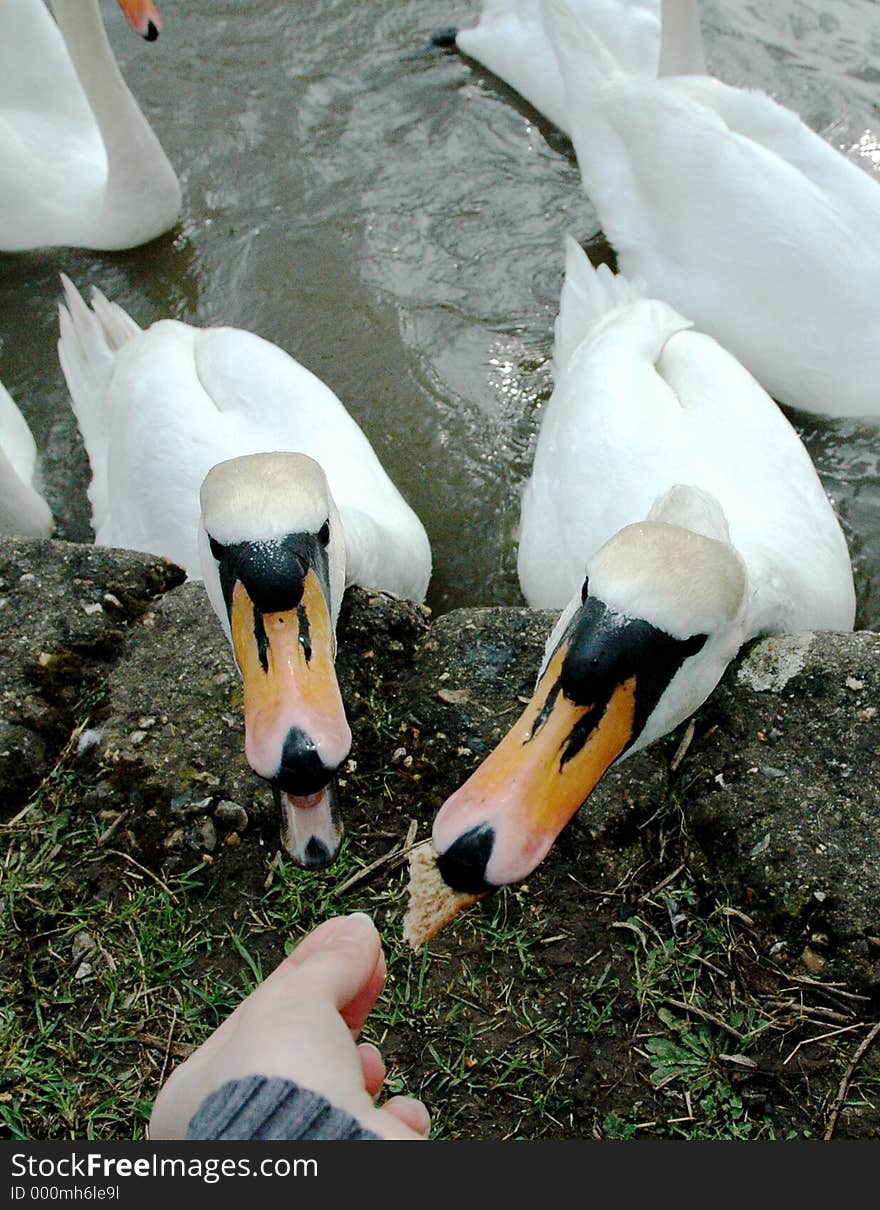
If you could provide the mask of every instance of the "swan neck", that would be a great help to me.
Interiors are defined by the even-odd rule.
[[[156,137],[127,86],[118,66],[106,32],[97,0],[50,0],[51,7],[71,60],[102,136],[108,161],[108,189],[112,192],[116,188],[130,190],[134,180],[147,182],[154,187],[157,175],[162,173],[162,168],[176,180],[170,164]]]
[[[697,0],[662,0],[661,11],[661,48],[658,75],[706,74],[706,65]]]

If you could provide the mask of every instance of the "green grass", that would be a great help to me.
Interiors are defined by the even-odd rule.
[[[416,955],[397,942],[406,881],[399,859],[371,865],[398,848],[407,820],[373,836],[352,829],[333,868],[318,876],[270,860],[271,852],[252,846],[252,886],[238,896],[221,896],[227,876],[221,854],[213,864],[193,852],[190,868],[156,872],[141,866],[121,827],[107,838],[109,820],[83,808],[86,788],[66,755],[26,812],[3,828],[0,855],[0,1130],[9,1138],[142,1138],[153,1097],[172,1067],[210,1033],[306,931],[330,915],[356,910],[370,912],[386,939],[389,981],[363,1035],[381,1046],[388,1062],[387,1092],[422,1096],[432,1109],[435,1137],[762,1138],[821,1135],[840,1081],[867,1026],[865,1002],[839,988],[821,992],[766,965],[765,944],[739,912],[704,901],[698,878],[682,859],[669,878],[670,856],[630,862],[627,878],[598,901],[585,899],[572,931],[557,911],[551,883],[502,892],[468,910],[438,942]],[[837,1134],[845,1134],[848,1121],[877,1126],[880,1077],[875,1060],[868,1053],[850,1078]],[[377,798],[394,808],[395,769],[391,764],[375,773],[349,771],[350,815],[370,821]],[[380,714],[375,723],[390,748],[399,730]],[[677,825],[670,810],[664,837]]]

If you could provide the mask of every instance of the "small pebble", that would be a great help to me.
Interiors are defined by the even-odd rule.
[[[240,804],[229,800],[221,800],[214,811],[214,818],[223,825],[231,827],[237,832],[243,831],[247,828],[249,820],[247,812]]]

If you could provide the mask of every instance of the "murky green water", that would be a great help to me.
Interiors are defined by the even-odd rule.
[[[45,481],[61,537],[88,540],[87,469],[55,352],[60,270],[84,289],[95,283],[144,325],[165,316],[246,327],[281,345],[331,385],[365,429],[392,476],[421,516],[433,542],[435,569],[429,600],[437,611],[464,604],[520,604],[514,545],[520,485],[527,475],[540,404],[549,392],[552,331],[562,277],[562,234],[568,229],[583,243],[598,230],[568,144],[495,79],[457,57],[424,48],[437,27],[468,24],[479,5],[464,2],[317,0],[310,4],[262,0],[160,0],[166,28],[158,43],[145,45],[130,33],[112,0],[102,0],[109,33],[125,75],[182,179],[186,206],[179,229],[153,244],[121,255],[62,251],[0,257],[0,377],[25,412],[41,448]],[[710,68],[724,80],[763,87],[873,171],[880,174],[880,6],[867,0],[778,0],[752,5],[708,1],[702,10]],[[877,428],[793,416],[844,519],[856,566],[861,626],[880,627],[880,472]]]

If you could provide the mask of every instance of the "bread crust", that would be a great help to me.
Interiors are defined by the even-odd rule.
[[[408,904],[403,927],[403,938],[414,950],[418,950],[466,907],[481,899],[483,895],[459,892],[448,886],[443,880],[437,865],[437,854],[429,840],[410,849],[408,856],[409,867]]]

